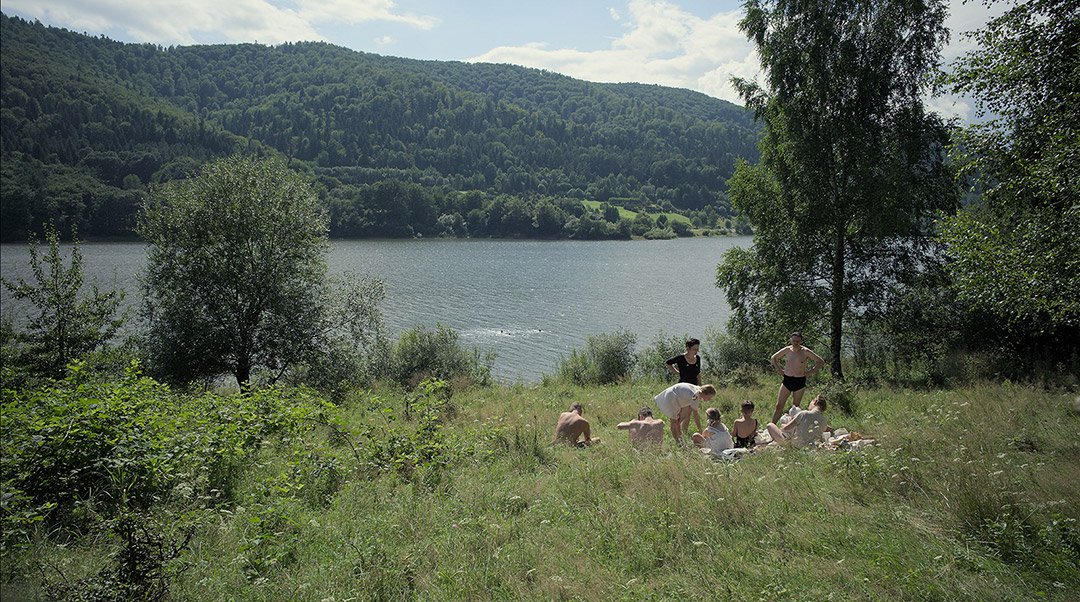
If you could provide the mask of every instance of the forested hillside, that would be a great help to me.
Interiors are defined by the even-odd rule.
[[[702,228],[723,227],[732,213],[724,191],[739,156],[755,162],[760,131],[741,107],[690,91],[634,84],[594,84],[539,70],[503,65],[418,61],[361,53],[321,43],[171,47],[118,43],[4,16],[2,20],[0,87],[2,172],[0,236],[18,240],[50,218],[67,234],[74,228],[82,237],[129,236],[135,214],[149,186],[185,176],[209,159],[238,152],[283,155],[293,168],[310,174],[329,210],[333,236],[526,236],[591,238],[639,234],[658,225],[643,215],[633,222],[613,211],[590,213],[581,200],[600,201],[634,210],[682,213]]]

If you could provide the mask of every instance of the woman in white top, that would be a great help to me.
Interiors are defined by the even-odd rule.
[[[661,412],[670,419],[670,428],[676,443],[682,444],[682,432],[688,427],[691,414],[694,418],[698,431],[701,431],[701,422],[698,410],[701,401],[709,401],[716,395],[716,389],[710,384],[699,386],[688,383],[675,383],[653,398]]]

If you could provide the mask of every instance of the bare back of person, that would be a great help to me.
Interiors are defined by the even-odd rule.
[[[732,434],[737,437],[744,438],[749,438],[756,435],[758,424],[756,419],[741,417],[732,422]]]
[[[566,443],[570,445],[581,447],[588,446],[599,442],[601,440],[591,438],[589,422],[582,417],[583,409],[580,403],[575,402],[568,411],[561,413],[556,424],[555,435],[556,443]]]
[[[572,445],[577,444],[580,437],[589,432],[589,426],[588,422],[576,412],[570,411],[561,413],[557,422],[555,434],[556,441],[568,443]]]
[[[646,418],[635,420],[630,422],[629,433],[631,444],[640,449],[657,449],[661,447],[663,438],[665,423],[661,420],[656,419],[652,417],[644,417]]]

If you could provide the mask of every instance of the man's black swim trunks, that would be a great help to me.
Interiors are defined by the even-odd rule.
[[[805,388],[806,378],[805,376],[799,377],[784,375],[783,380],[783,386],[789,390],[787,391],[794,392]]]

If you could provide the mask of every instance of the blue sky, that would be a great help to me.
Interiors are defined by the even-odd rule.
[[[420,59],[511,63],[544,69],[591,81],[616,82],[632,81],[687,88],[732,101],[739,102],[729,82],[732,75],[752,79],[759,69],[751,44],[736,29],[742,14],[741,2],[732,0],[129,0],[3,0],[2,12],[51,25],[128,42],[149,42],[164,45],[253,42],[276,44],[289,41],[319,40],[366,52]],[[943,57],[947,63],[971,46],[959,33],[980,28],[993,11],[978,1],[951,0],[953,40]],[[968,121],[973,116],[970,101],[939,97],[926,101],[933,110]]]

